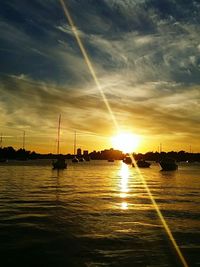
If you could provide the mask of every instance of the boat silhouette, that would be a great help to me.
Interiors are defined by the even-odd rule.
[[[124,163],[128,164],[132,164],[132,160],[130,156],[126,156],[123,160]]]
[[[60,155],[59,156],[60,150],[60,131],[61,119],[61,115],[59,115],[58,128],[57,144],[57,160],[52,162],[53,169],[66,169],[67,167],[67,162],[66,164],[65,160],[64,156]]]
[[[74,133],[74,158],[72,160],[73,163],[78,163],[79,161],[79,160],[76,156],[76,130]]]
[[[137,166],[137,167],[142,168],[149,168],[151,164],[151,163],[148,162],[144,160],[139,160],[136,162]],[[136,167],[134,166],[136,165],[132,164],[133,167]]]
[[[163,171],[170,171],[178,169],[178,165],[176,163],[174,159],[170,158],[166,158],[162,159],[159,163]]]

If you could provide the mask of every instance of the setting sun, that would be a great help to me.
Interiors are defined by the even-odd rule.
[[[126,133],[121,133],[112,138],[112,144],[114,149],[118,149],[124,152],[125,153],[130,153],[132,152],[138,147],[140,140],[139,136],[135,135],[136,134]]]

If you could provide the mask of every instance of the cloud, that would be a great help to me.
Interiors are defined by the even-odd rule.
[[[120,126],[125,129],[132,127],[136,132],[146,135],[179,135],[196,137],[198,132],[195,126],[199,123],[200,49],[200,38],[198,30],[199,20],[198,13],[200,6],[196,1],[186,1],[130,0],[78,1],[72,0],[67,3],[79,34],[93,65],[99,81]],[[3,3],[0,13],[0,57],[2,63],[0,69],[0,92],[3,97],[0,101],[1,121],[6,125],[12,127],[26,128],[38,134],[38,129],[42,132],[49,134],[54,134],[55,124],[58,114],[62,113],[62,117],[66,118],[63,127],[71,131],[78,129],[91,133],[106,134],[114,133],[114,126],[98,90],[85,63],[72,31],[58,2],[54,1],[42,1],[36,0],[29,3],[25,1],[15,1]]]
[[[98,118],[98,125],[100,125],[101,118],[105,117],[106,110],[103,104],[98,91],[94,91],[86,88],[79,88],[79,91],[75,88],[66,88],[54,84],[41,82],[36,82],[23,74],[19,76],[10,76],[3,79],[0,84],[0,92],[4,97],[0,100],[0,105],[4,111],[3,117],[1,113],[1,120],[5,125],[9,124],[9,126],[22,127],[33,130],[38,131],[38,129],[45,132],[55,127],[55,120],[61,112],[66,121],[66,122],[64,127],[72,131],[72,129],[93,129],[93,131]],[[110,123],[110,120],[103,118],[104,125]]]
[[[102,133],[105,129],[109,132],[113,130],[112,121],[107,111],[99,93],[93,84],[88,84],[88,88],[65,88],[51,84],[35,82],[24,75],[16,76],[8,77],[1,83],[0,88],[1,94],[5,96],[1,101],[1,107],[4,107],[4,120],[13,125],[18,125],[26,127],[46,130],[53,127],[55,122],[55,117],[62,113],[66,120],[67,129],[84,129],[88,131]],[[192,133],[197,132],[196,126],[199,121],[199,106],[200,92],[199,87],[194,86],[185,88],[181,85],[166,83],[150,83],[133,85],[122,82],[118,85],[112,82],[111,78],[107,81],[105,76],[103,89],[108,100],[119,124],[123,127],[127,127],[133,124],[136,129],[141,133],[156,134],[162,131],[166,133]],[[115,82],[116,77],[112,80]]]
[[[104,1],[100,3],[85,1],[83,6],[80,1],[69,1],[69,7],[76,24],[79,34],[82,39],[92,61],[100,76],[102,72],[113,72],[126,71],[133,74],[136,80],[141,82],[161,80],[189,83],[199,83],[199,64],[200,60],[198,47],[200,40],[195,19],[198,19],[197,15],[190,19],[188,14],[195,13],[195,0],[186,6],[190,9],[186,12],[183,7],[173,1],[164,1],[162,5],[157,1]],[[18,5],[14,2],[3,5],[15,14],[14,19],[2,19],[1,35],[2,43],[6,45],[1,47],[2,54],[0,54],[4,59],[4,67],[0,70],[5,73],[16,74],[24,73],[38,80],[52,81],[58,83],[80,83],[87,82],[90,78],[78,46],[60,6],[53,1],[35,1],[29,8],[25,2]],[[58,15],[54,14],[56,9]]]

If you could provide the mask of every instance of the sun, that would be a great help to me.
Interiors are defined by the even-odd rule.
[[[140,141],[140,137],[137,135],[129,133],[121,133],[113,137],[112,138],[112,144],[114,149],[116,149],[120,150],[125,153],[130,153],[134,151],[139,145]]]

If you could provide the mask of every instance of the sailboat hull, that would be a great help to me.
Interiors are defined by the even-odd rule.
[[[160,163],[159,163],[163,171],[171,171],[176,170],[178,169],[178,165],[174,162],[176,161],[170,158],[167,158],[162,160],[161,159]]]
[[[58,159],[58,160],[52,163],[53,167],[53,169],[66,169],[67,167],[67,163],[65,161],[61,160]]]

